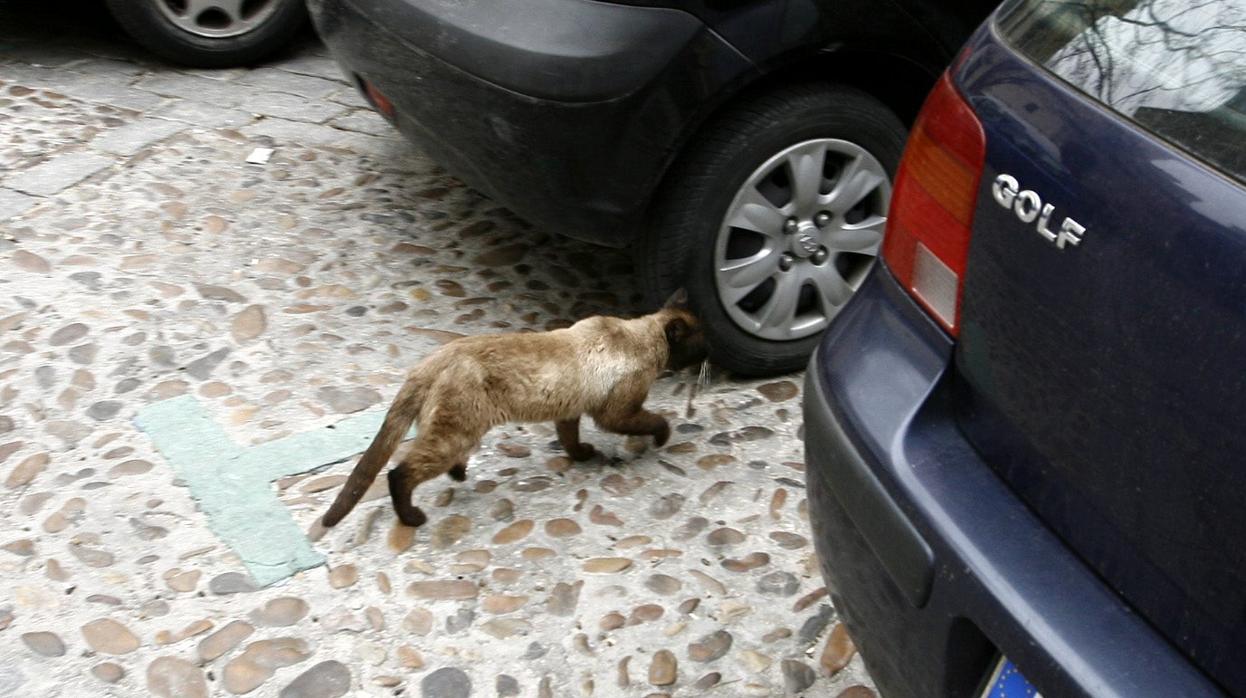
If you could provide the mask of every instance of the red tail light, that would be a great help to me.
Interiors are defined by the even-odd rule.
[[[948,75],[944,74],[926,100],[911,133],[897,174],[883,246],[883,256],[887,265],[903,286],[954,337],[959,329],[959,311],[973,216],[985,154],[985,136],[981,125],[970,107],[957,91]]]
[[[395,118],[395,108],[388,98],[383,94],[369,81],[360,79],[363,86],[365,94],[368,100],[377,111],[388,120],[392,122]]]

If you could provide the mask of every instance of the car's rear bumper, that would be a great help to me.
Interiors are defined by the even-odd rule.
[[[449,3],[420,0],[311,0],[310,6],[318,31],[349,76],[370,82],[395,105],[397,127],[453,173],[536,224],[559,233],[606,244],[623,245],[639,219],[689,123],[708,108],[720,87],[752,70],[752,64],[693,16],[682,11],[577,0],[528,0],[522,8],[492,0]]]
[[[973,696],[998,654],[1009,656],[1046,696],[1210,696],[1223,694],[1094,575],[1013,494],[961,435],[947,406],[953,344],[908,297],[881,264],[828,331],[808,370],[804,402],[810,514],[822,568],[837,606],[885,696]]]

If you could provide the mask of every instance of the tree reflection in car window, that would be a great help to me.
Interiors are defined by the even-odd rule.
[[[1246,0],[1031,0],[1017,3],[1000,26],[1022,52],[1074,86],[1124,116],[1208,160],[1238,178],[1246,180],[1246,44]]]

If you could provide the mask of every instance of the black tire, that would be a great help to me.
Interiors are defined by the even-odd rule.
[[[184,66],[203,68],[219,68],[241,66],[253,64],[288,46],[306,22],[307,14],[304,0],[269,0],[278,4],[277,8],[260,24],[246,33],[227,37],[209,37],[197,35],[175,25],[162,13],[156,4],[166,0],[106,0],[109,10],[127,33],[139,43],[161,57]]]
[[[760,338],[741,329],[727,314],[719,300],[714,278],[713,259],[714,240],[729,204],[750,174],[771,156],[796,143],[815,138],[839,138],[864,147],[894,177],[907,136],[907,128],[885,104],[861,90],[844,86],[821,84],[804,84],[781,88],[735,107],[712,122],[689,147],[685,155],[674,165],[657,197],[651,217],[637,248],[637,268],[644,291],[651,303],[659,302],[683,285],[692,307],[706,327],[712,362],[742,376],[769,376],[802,369],[821,335],[789,341],[774,341]]]

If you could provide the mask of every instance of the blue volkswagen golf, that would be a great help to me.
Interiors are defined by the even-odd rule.
[[[1246,696],[1246,213],[1246,0],[1012,0],[982,26],[929,97],[910,136],[895,184],[880,263],[830,327],[808,371],[805,410],[810,512],[822,567],[835,601],[884,696]]]

